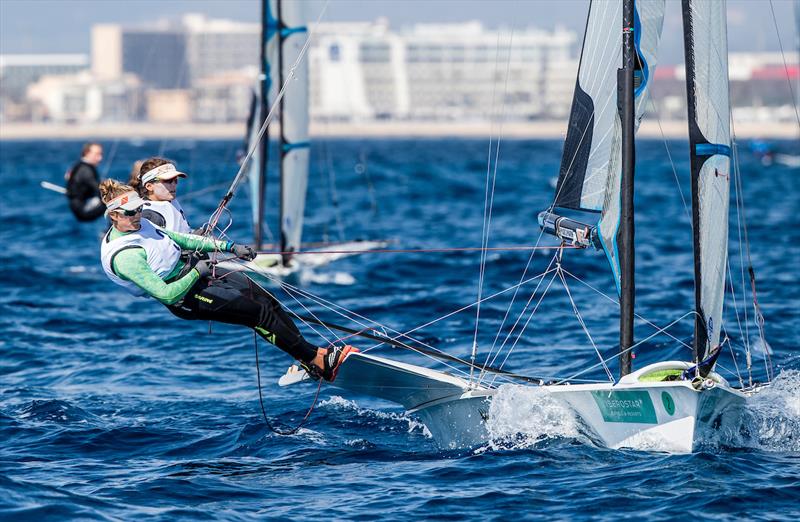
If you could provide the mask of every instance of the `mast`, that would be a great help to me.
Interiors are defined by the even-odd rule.
[[[635,291],[634,270],[634,197],[635,145],[634,141],[635,125],[634,84],[634,0],[623,0],[622,68],[618,70],[618,106],[622,127],[622,169],[620,185],[620,223],[617,235],[619,249],[620,269],[620,377],[631,373],[631,355],[630,348],[633,344],[633,330]]]
[[[285,118],[286,109],[285,96],[280,101],[279,109],[280,115],[279,164],[279,183],[280,189],[278,223],[277,229],[279,232],[280,252],[286,251],[286,238],[283,232],[283,224],[285,208],[284,201],[285,183],[284,158],[286,154],[286,116]],[[284,59],[283,46],[285,25],[283,21],[283,0],[277,0],[277,38],[278,60],[278,88],[281,89],[285,82],[284,73]],[[282,264],[285,266],[289,260],[286,256],[282,256]]]
[[[263,127],[267,114],[268,100],[270,85],[267,45],[269,37],[269,22],[270,16],[268,4],[269,0],[261,0],[261,28],[259,94],[255,109],[258,116],[258,129]],[[263,222],[266,182],[269,136],[268,127],[258,145],[258,196],[256,200],[256,214],[257,218],[254,223],[254,243],[257,249],[261,247],[263,239]]]

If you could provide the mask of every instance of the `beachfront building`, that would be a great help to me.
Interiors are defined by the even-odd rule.
[[[460,24],[422,24],[398,31],[392,30],[384,18],[373,22],[320,24],[308,52],[310,79],[310,111],[312,119],[325,121],[404,120],[418,121],[459,120],[483,121],[502,112],[510,119],[562,118],[568,113],[576,66],[575,53],[576,34],[562,29],[487,30],[478,21]],[[92,69],[97,78],[114,79],[127,72],[137,75],[147,89],[191,91],[192,119],[205,122],[235,121],[250,105],[242,93],[254,86],[259,57],[260,28],[259,24],[210,19],[200,14],[185,15],[178,23],[160,22],[146,26],[94,25],[92,32]],[[240,110],[232,106],[244,100]]]
[[[179,22],[162,21],[144,26],[124,26],[115,24],[94,25],[92,29],[92,70],[99,78],[117,78],[124,73],[135,73],[145,85],[159,89],[185,89],[210,76],[257,65],[259,56],[260,25],[252,23],[244,23],[227,20],[213,20],[199,14],[189,14],[181,18]]]
[[[734,121],[749,122],[789,122],[796,121],[795,106],[800,106],[800,53],[794,51],[783,54],[779,52],[747,53],[729,53],[728,62],[730,85],[730,99]],[[653,98],[661,118],[668,120],[681,120],[686,118],[686,90],[684,65],[659,65],[655,73]],[[795,102],[791,101],[794,94]]]
[[[50,75],[41,77],[36,83],[28,86],[26,95],[31,107],[31,120],[36,121],[44,121],[58,123],[126,122],[140,119],[142,108],[141,86],[137,76],[130,74],[126,74],[117,79],[98,79],[87,69],[76,74],[66,75]]]
[[[399,32],[392,32],[384,19],[373,23],[321,24],[316,41],[309,52],[311,75],[311,113],[314,118],[326,120],[400,119],[405,120],[484,120],[503,111],[510,119],[531,119],[563,116],[568,113],[577,62],[572,58],[576,35],[566,30],[544,31],[535,29],[487,31],[479,22],[456,24],[420,24]]]
[[[26,94],[28,86],[36,82],[45,75],[63,75],[74,74],[89,67],[89,57],[84,54],[6,54],[0,56],[0,121],[28,120],[32,117],[31,108],[26,102]]]

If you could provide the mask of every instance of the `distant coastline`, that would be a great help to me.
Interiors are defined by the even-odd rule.
[[[449,137],[476,138],[500,135],[506,138],[517,139],[562,139],[566,131],[566,121],[505,122],[501,125],[487,122],[391,122],[327,123],[312,123],[310,130],[312,137],[395,138],[438,138]],[[146,123],[79,125],[15,123],[0,123],[0,140],[105,139],[160,139],[164,138],[209,139],[242,139],[245,132],[244,123],[214,124],[182,123]],[[736,135],[740,138],[796,139],[800,136],[797,124],[793,122],[768,123],[756,122],[736,123]],[[651,119],[643,122],[638,135],[645,138],[687,139],[687,124],[682,121],[662,121],[660,125],[657,121]]]

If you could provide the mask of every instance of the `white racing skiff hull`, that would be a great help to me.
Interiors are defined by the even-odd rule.
[[[697,390],[690,381],[639,382],[639,377],[663,369],[683,370],[692,365],[685,362],[662,362],[644,368],[614,384],[546,385],[540,387],[565,403],[576,413],[592,438],[605,447],[684,453],[693,452],[705,441],[713,438],[722,431],[738,429],[747,395],[730,387],[726,381],[715,373]],[[451,449],[477,447],[490,441],[488,423],[492,398],[499,392],[492,388],[471,388],[466,380],[449,374],[366,354],[350,354],[333,385],[346,390],[395,402],[420,418],[440,447]],[[279,384],[286,385],[305,378],[303,371],[283,376]]]
[[[245,264],[250,269],[249,274],[261,283],[274,284],[269,278],[285,278],[304,270],[323,266],[340,259],[368,252],[372,250],[383,248],[388,245],[388,241],[363,240],[365,241],[351,241],[336,243],[329,243],[313,248],[303,249],[304,253],[293,256],[290,263],[285,267],[282,263],[282,255],[270,253],[260,254],[252,261]]]

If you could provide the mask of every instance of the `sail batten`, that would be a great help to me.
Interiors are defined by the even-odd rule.
[[[731,147],[727,56],[726,7],[723,0],[683,0],[683,17],[685,45],[687,98],[691,163],[692,211],[696,317],[694,350],[696,360],[702,360],[719,342],[721,329],[725,279],[727,264],[729,190]]]

